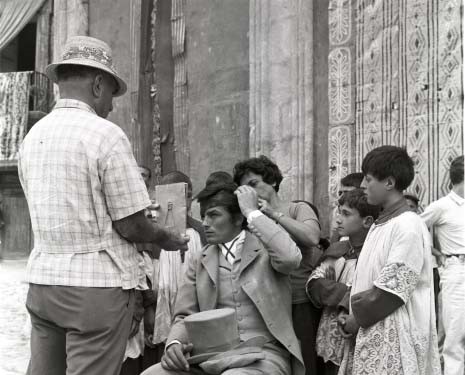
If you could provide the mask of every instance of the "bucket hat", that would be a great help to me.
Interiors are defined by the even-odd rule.
[[[122,96],[127,90],[127,86],[123,79],[118,74],[113,65],[112,55],[112,51],[108,44],[101,40],[92,37],[84,36],[74,36],[69,38],[65,44],[61,60],[51,64],[46,67],[45,73],[53,82],[57,83],[57,76],[56,72],[58,67],[66,64],[71,65],[80,65],[95,68],[106,72],[112,76],[116,81],[118,85],[118,89],[113,96]]]

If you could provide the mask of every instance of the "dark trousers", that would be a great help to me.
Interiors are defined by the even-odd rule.
[[[30,314],[32,327],[31,336],[31,359],[28,371],[28,375],[112,375],[119,374],[123,360],[134,310],[134,291],[117,288],[95,288],[56,286],[50,286],[30,284],[27,299],[26,306]]]
[[[324,362],[316,353],[316,336],[320,318],[321,312],[319,309],[315,308],[311,302],[305,302],[307,303],[293,304],[292,307],[292,313],[294,330],[298,339],[300,340],[302,354],[306,370],[306,375],[312,375],[323,374],[324,368]]]

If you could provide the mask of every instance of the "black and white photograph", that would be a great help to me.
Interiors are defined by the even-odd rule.
[[[0,375],[465,375],[465,306],[464,71],[463,67],[464,7],[462,0],[0,0]]]

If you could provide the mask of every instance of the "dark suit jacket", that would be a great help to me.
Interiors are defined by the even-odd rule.
[[[291,289],[288,274],[300,265],[301,253],[297,246],[283,229],[267,217],[263,215],[254,219],[252,223],[253,230],[257,235],[247,232],[242,251],[240,269],[239,281],[244,291],[253,302],[263,318],[270,332],[292,355],[293,375],[304,375],[305,372],[299,343],[294,331],[292,321],[292,310]],[[185,276],[185,281],[178,294],[173,325],[166,343],[176,340],[184,343],[188,341],[187,333],[184,325],[184,317],[198,312],[217,308],[219,256],[220,251],[217,245],[208,245],[196,257],[192,258]]]

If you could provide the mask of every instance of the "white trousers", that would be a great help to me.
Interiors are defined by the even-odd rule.
[[[444,375],[465,375],[465,259],[461,259],[454,257],[450,257],[446,259],[445,264],[441,271],[440,278],[440,284],[442,303],[442,323],[445,335],[442,354],[444,363]]]

